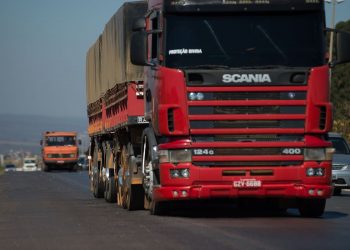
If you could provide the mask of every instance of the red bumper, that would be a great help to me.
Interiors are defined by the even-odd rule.
[[[226,198],[251,197],[256,197],[265,198],[269,197],[292,198],[328,198],[332,196],[331,173],[331,166],[330,162],[324,162],[320,163],[314,162],[307,162],[303,165],[298,167],[278,167],[273,169],[273,175],[269,176],[250,176],[248,172],[252,169],[241,169],[247,171],[247,176],[223,176],[223,168],[203,168],[194,166],[190,164],[180,164],[176,166],[169,164],[165,164],[161,165],[160,177],[161,181],[161,185],[154,188],[153,193],[153,197],[155,201],[175,200],[190,200],[203,199]],[[182,179],[172,179],[169,174],[170,170],[176,168],[186,168],[190,169],[190,178]],[[325,169],[325,175],[321,177],[306,177],[306,169],[309,167],[321,167]],[[260,182],[262,186],[256,187],[234,187],[234,181],[247,180],[253,179]]]
[[[235,188],[231,185],[212,185],[194,186],[172,187],[160,187],[153,190],[153,196],[156,201],[169,200],[188,200],[201,199],[224,198],[253,197],[259,197],[264,198],[270,197],[293,198],[329,198],[332,193],[332,186],[322,185],[316,185],[286,184],[284,185],[276,184],[274,185],[265,185],[256,189],[239,189]]]

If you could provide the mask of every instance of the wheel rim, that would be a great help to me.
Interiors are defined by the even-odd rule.
[[[127,179],[126,181],[127,176],[126,175],[127,173],[128,163],[126,147],[124,145],[123,147],[120,158],[120,168],[118,172],[118,192],[117,201],[118,205],[124,208],[128,207],[127,206],[127,202],[128,188],[126,184]],[[120,182],[122,182],[122,186],[121,184]]]
[[[142,166],[143,172],[146,177],[144,180],[146,183],[144,202],[144,208],[147,209],[152,209],[152,192],[153,186],[152,169],[152,165],[150,157],[149,147],[147,137],[144,137],[143,149],[142,152],[143,152],[142,159]]]
[[[110,146],[107,147],[106,157],[107,161],[106,159],[107,166],[106,167],[106,171],[110,171],[110,167],[113,166],[113,154],[111,150]],[[112,188],[110,184],[110,178],[114,178],[114,176],[110,176],[110,172],[108,176],[108,178],[106,175],[106,198],[109,200],[113,199],[112,198],[111,188]]]
[[[98,179],[99,175],[98,170],[96,165],[97,161],[97,154],[98,154],[96,150],[96,148],[95,146],[94,153],[92,161],[92,168],[93,166],[92,172],[93,170],[92,179],[93,177],[92,183],[93,187],[93,191],[96,197],[98,194]]]

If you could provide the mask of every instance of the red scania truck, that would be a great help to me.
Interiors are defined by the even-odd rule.
[[[211,0],[150,0],[125,3],[109,21],[101,35],[89,50],[87,56],[87,90],[90,143],[89,170],[93,194],[128,209],[149,208],[152,214],[161,214],[169,201],[251,197],[272,199],[285,206],[298,208],[302,216],[320,217],[324,212],[326,200],[332,194],[331,175],[332,145],[324,139],[332,124],[332,106],[329,98],[330,84],[327,58],[324,4],[322,0]],[[350,61],[349,34],[338,32],[337,37],[337,60],[333,65]]]

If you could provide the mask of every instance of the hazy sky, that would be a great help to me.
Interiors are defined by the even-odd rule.
[[[106,23],[124,1],[120,0],[0,0],[0,114],[27,114],[86,117],[85,78],[85,57],[88,49],[102,31]],[[336,21],[350,20],[350,0],[346,0],[342,3],[337,5],[336,12]],[[330,23],[331,5],[327,4],[326,12],[328,25]]]

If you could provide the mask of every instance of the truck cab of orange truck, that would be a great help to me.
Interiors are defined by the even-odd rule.
[[[45,171],[49,171],[52,169],[64,169],[75,170],[77,164],[79,153],[79,146],[80,142],[77,138],[77,132],[45,132],[43,135],[43,140],[41,140],[42,149],[43,169]]]

